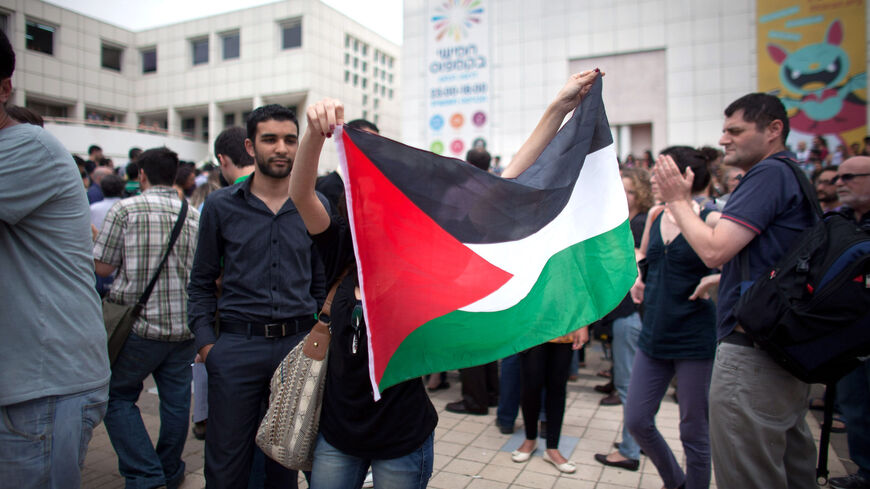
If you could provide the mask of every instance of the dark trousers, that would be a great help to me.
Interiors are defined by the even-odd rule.
[[[460,369],[460,373],[462,397],[466,408],[472,410],[487,410],[489,405],[496,405],[499,391],[498,366],[496,361],[484,365],[468,368]]]
[[[262,336],[248,336],[240,334],[222,333],[207,357],[209,413],[205,447],[205,476],[207,489],[243,489],[248,487],[255,446],[255,436],[269,399],[271,378],[276,368],[290,350],[303,339],[306,333],[280,338],[267,339]],[[266,456],[264,488],[296,488],[298,472],[286,469]]]
[[[538,418],[541,407],[541,390],[546,389],[544,397],[544,407],[547,420],[546,449],[558,448],[565,408],[566,394],[566,386],[569,374],[569,367],[573,350],[571,343],[545,343],[520,353],[522,390],[521,405],[526,435],[526,439],[534,441],[537,437]]]
[[[713,363],[713,359],[658,359],[650,357],[638,348],[635,356],[625,409],[624,421],[635,440],[656,467],[666,488],[680,487],[683,483],[687,489],[705,488],[709,487],[711,476],[711,459],[708,417],[708,401]],[[677,376],[679,393],[680,435],[686,458],[686,474],[682,469],[667,443],[655,425],[655,416],[673,376]]]

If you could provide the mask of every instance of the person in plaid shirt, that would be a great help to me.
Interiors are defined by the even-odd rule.
[[[147,304],[113,365],[109,391],[109,403],[104,421],[111,441],[118,456],[120,473],[125,477],[128,487],[179,487],[184,477],[185,465],[181,458],[187,432],[190,407],[191,364],[195,355],[193,339],[187,327],[187,284],[197,244],[199,212],[190,207],[179,236],[158,279]],[[139,159],[142,194],[119,201],[109,210],[94,246],[95,269],[98,275],[107,276],[117,269],[117,275],[108,294],[109,300],[126,305],[135,305],[160,263],[181,208],[181,201],[172,186],[179,163],[176,153],[164,147],[145,151]],[[159,393],[161,426],[155,451],[136,405],[145,377],[153,375]]]

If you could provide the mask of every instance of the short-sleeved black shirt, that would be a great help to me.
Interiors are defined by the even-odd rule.
[[[375,403],[369,376],[367,338],[365,322],[361,320],[356,330],[352,324],[354,307],[361,306],[353,291],[358,283],[355,269],[351,270],[338,287],[331,309],[331,327],[332,337],[328,357],[328,368],[320,424],[320,430],[327,442],[347,454],[367,459],[389,459],[407,455],[421,446],[437,425],[438,417],[420,379],[410,380],[384,390],[379,401]],[[347,266],[353,267],[354,261],[350,230],[345,220],[336,216],[326,231],[312,237],[326,268],[327,283],[332,284]],[[354,335],[358,335],[356,353],[353,349]]]

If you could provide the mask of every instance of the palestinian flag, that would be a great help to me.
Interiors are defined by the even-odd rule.
[[[376,399],[384,388],[424,374],[488,363],[550,340],[600,319],[620,303],[636,278],[636,267],[626,201],[612,139],[601,98],[600,78],[569,120],[530,168],[514,180],[502,179],[459,160],[443,157],[345,126],[337,135],[368,334],[369,368]]]

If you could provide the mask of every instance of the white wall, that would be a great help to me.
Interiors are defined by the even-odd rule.
[[[81,125],[62,124],[47,122],[44,128],[56,137],[69,151],[87,159],[87,148],[94,143],[102,148],[105,156],[111,158],[116,166],[125,164],[128,160],[128,152],[130,148],[137,147],[146,150],[151,148],[165,146],[178,154],[181,160],[199,162],[210,158],[210,150],[206,143],[194,141],[172,136],[151,134],[128,130],[103,128]]]
[[[657,50],[664,50],[664,86],[658,95],[664,106],[664,129],[657,124],[653,129],[654,151],[671,144],[716,145],[721,131],[722,111],[732,100],[757,89],[756,40],[756,4],[754,0],[557,0],[545,3],[520,0],[488,0],[486,4],[491,25],[493,116],[492,152],[509,159],[532,130],[546,105],[567,79],[571,61]],[[405,0],[403,60],[404,120],[402,137],[408,144],[420,146],[425,141],[426,122],[418,115],[425,112],[425,35],[430,23],[426,16],[426,2],[435,0]],[[627,81],[605,80],[605,84],[634,84],[640,92],[648,92],[648,80],[642,70]],[[620,97],[607,97],[608,114],[623,112]]]

